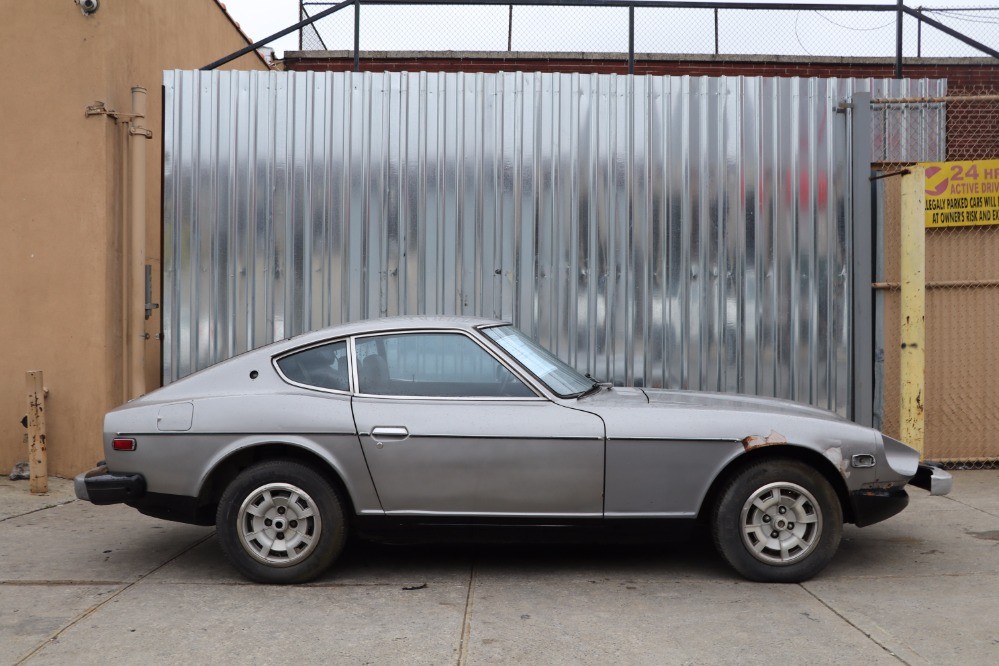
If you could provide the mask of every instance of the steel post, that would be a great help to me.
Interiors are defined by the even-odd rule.
[[[125,291],[126,340],[125,349],[128,360],[127,398],[131,399],[142,395],[146,392],[145,375],[145,319],[146,305],[145,282],[146,247],[146,141],[151,134],[142,124],[146,114],[146,88],[136,86],[131,89],[132,107],[129,128],[129,178],[130,192],[129,201],[128,248],[126,261],[128,281]]]
[[[634,74],[635,57],[634,54],[634,17],[635,7],[630,5],[629,10],[629,61],[628,59],[629,74]]]
[[[900,434],[902,441],[918,450],[922,459],[924,453],[925,309],[925,172],[923,166],[910,167],[910,174],[902,176],[901,189],[901,290],[900,399]]]
[[[360,23],[360,4],[359,0],[355,0],[354,5],[355,14],[354,17],[354,54],[353,71],[357,72],[360,71],[359,60]]]
[[[870,93],[863,92],[852,95],[848,128],[851,151],[852,184],[851,188],[852,240],[852,362],[852,417],[855,422],[865,425],[873,425],[874,383],[874,318],[872,284],[874,277],[873,245],[874,237],[870,178],[872,157],[870,130],[872,125]]]
[[[903,66],[902,62],[903,46],[903,38],[904,0],[897,0],[896,27],[896,54],[894,78],[899,79],[903,78]]]

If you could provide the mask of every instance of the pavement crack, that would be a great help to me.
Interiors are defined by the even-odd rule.
[[[198,540],[144,574],[140,574],[137,578],[120,589],[110,594],[106,598],[82,612],[52,634],[28,653],[15,662],[16,666],[22,665],[37,654],[48,645],[55,641],[65,632],[125,592],[166,566],[214,536],[213,532]]]
[[[95,586],[100,587],[125,585],[127,581],[113,580],[82,580],[64,579],[42,580],[31,580],[33,579],[19,580],[12,579],[10,580],[0,580],[0,586],[51,586],[55,587],[62,586]]]
[[[983,509],[979,507],[969,504],[958,499],[948,495],[949,496],[944,496],[943,495],[944,499],[957,503],[995,518],[999,518],[999,515]]]
[[[929,573],[916,573],[882,574],[858,575],[853,577],[854,580],[911,580],[924,578],[929,579],[937,579],[945,577],[961,577],[988,576],[997,574],[997,570],[971,570],[955,572],[933,571]]]
[[[0,522],[4,522],[10,520],[50,509],[79,501],[76,499],[66,500],[45,505],[45,506],[20,513],[0,518]]]
[[[907,646],[904,646],[907,651],[911,651],[912,655],[908,659],[899,654],[897,647],[889,645],[889,641],[884,641],[875,636],[874,632],[858,624],[809,589],[803,584],[799,582],[798,586],[831,612],[870,640],[888,654],[907,666],[913,666],[912,657],[921,658],[916,652]],[[892,636],[879,627],[878,629],[890,637]]]
[[[469,574],[468,587],[463,617],[462,631],[459,646],[459,653],[457,662],[458,666],[463,666],[467,665],[469,643],[471,630],[471,618],[473,606],[473,594],[476,577],[476,555],[473,553]]]

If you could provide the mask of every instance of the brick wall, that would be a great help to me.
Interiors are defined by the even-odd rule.
[[[848,77],[893,77],[895,63],[889,59],[870,61],[854,58],[815,58],[795,60],[784,57],[773,58],[703,57],[692,56],[679,58],[657,56],[650,58],[638,55],[635,66],[635,74],[709,76]],[[361,71],[415,71],[482,72],[517,71],[603,73],[628,74],[626,58],[568,57],[564,55],[483,53],[427,54],[400,52],[385,52],[374,54],[361,53],[360,65]],[[921,59],[905,65],[903,73],[906,78],[948,78],[951,95],[987,91],[999,93],[999,61],[989,58]],[[288,52],[284,62],[287,70],[348,71],[354,67],[351,52],[305,52]]]

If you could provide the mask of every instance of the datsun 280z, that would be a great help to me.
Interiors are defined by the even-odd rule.
[[[821,571],[837,551],[844,522],[865,526],[888,518],[906,507],[908,483],[941,495],[950,491],[951,475],[936,466],[921,464],[917,452],[892,438],[819,409],[769,398],[610,386],[584,376],[509,324],[477,318],[406,317],[347,324],[299,336],[232,358],[125,404],[105,416],[105,462],[76,478],[76,495],[95,504],[125,503],[150,516],[215,527],[221,548],[234,567],[251,580],[268,583],[301,583],[319,576],[334,563],[348,538],[443,526],[520,528],[565,533],[562,527],[617,532],[629,528],[655,540],[676,526],[706,524],[723,559],[749,580],[777,582],[802,582]]]

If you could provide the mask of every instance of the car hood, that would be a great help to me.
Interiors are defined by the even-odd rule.
[[[660,389],[642,389],[651,405],[686,409],[724,410],[728,412],[745,412],[756,413],[761,411],[775,415],[802,416],[832,421],[847,422],[842,417],[834,413],[811,406],[781,399],[735,394],[687,391],[675,391]]]
[[[715,440],[740,441],[748,448],[787,443],[807,444],[822,449],[861,443],[868,447],[877,441],[877,431],[851,422],[831,412],[785,400],[752,396],[702,392],[623,388],[613,388],[576,401],[575,407],[595,414],[604,419],[609,439]]]

